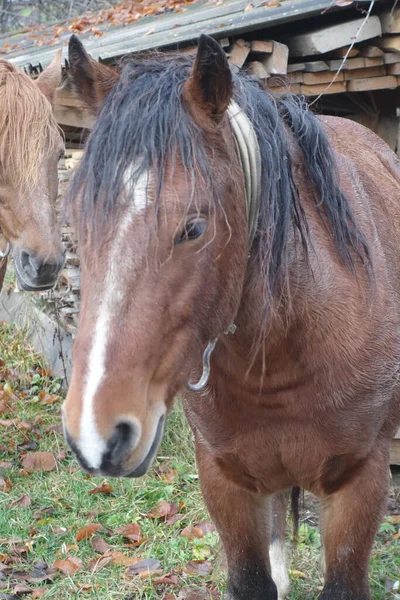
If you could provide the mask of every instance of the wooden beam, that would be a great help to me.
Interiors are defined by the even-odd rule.
[[[301,84],[300,86],[302,95],[303,94],[306,96],[317,96],[321,94],[326,95],[346,92],[346,82],[336,82],[331,85],[328,84],[310,85]]]
[[[308,85],[325,84],[332,82],[335,77],[335,73],[330,71],[324,71],[326,72],[310,73],[304,73],[304,83]],[[345,76],[344,72],[340,72],[336,77],[335,81],[344,81]]]
[[[268,54],[262,59],[262,63],[267,72],[273,75],[276,74],[286,74],[287,70],[289,53],[289,48],[284,44],[274,41],[272,53]]]
[[[382,49],[387,50],[391,52],[400,52],[400,35],[396,35],[392,36],[388,36],[382,39],[379,43],[379,45]]]
[[[346,71],[344,76],[346,81],[348,80],[368,78],[371,77],[380,77],[386,75],[386,66],[377,66],[379,67],[365,68]],[[396,73],[387,73],[390,74],[398,74]]]
[[[250,48],[251,52],[266,54],[269,54],[273,52],[273,46],[274,42],[272,41],[265,41],[258,40],[250,42]]]
[[[381,36],[382,31],[380,21],[377,16],[371,16],[364,24],[364,18],[353,20],[338,24],[320,28],[316,30],[309,32],[292,36],[287,40],[290,50],[291,56],[309,56],[327,53],[350,44],[357,34],[357,42],[361,42],[372,38]],[[359,29],[363,25],[362,30]]]
[[[397,77],[393,76],[385,76],[381,77],[377,77],[359,79],[353,80],[348,82],[348,91],[351,92],[367,91],[371,91],[379,89],[393,89],[398,88]]]
[[[242,68],[250,52],[250,43],[242,39],[237,39],[234,43],[230,51],[230,56],[229,61],[238,68]]]
[[[381,22],[382,32],[389,34],[400,33],[400,9],[396,9],[395,11],[386,11],[380,14],[380,18]]]
[[[260,79],[268,79],[269,75],[269,74],[262,63],[258,61],[252,61],[248,63],[246,63],[246,67],[248,67],[249,73],[254,76]]]

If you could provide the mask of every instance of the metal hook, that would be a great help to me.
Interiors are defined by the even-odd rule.
[[[187,388],[193,392],[197,392],[203,390],[207,384],[210,374],[210,358],[218,340],[218,337],[208,343],[203,355],[203,372],[201,377],[199,381],[194,384],[187,382]]]
[[[0,249],[0,258],[7,258],[10,253],[11,247],[9,242],[7,242],[7,244],[5,252],[2,252]]]

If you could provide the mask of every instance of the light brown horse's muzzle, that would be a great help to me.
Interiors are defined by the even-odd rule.
[[[141,438],[139,429],[133,421],[128,420],[118,423],[110,437],[104,444],[98,465],[93,465],[79,442],[73,438],[66,427],[64,417],[64,434],[82,469],[93,475],[101,475],[109,477],[140,477],[146,474],[154,459],[163,436],[165,417],[163,413],[159,418],[153,437],[144,442]]]

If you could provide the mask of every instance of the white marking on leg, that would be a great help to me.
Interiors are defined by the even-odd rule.
[[[277,587],[278,593],[278,600],[284,600],[288,594],[290,585],[288,570],[286,564],[286,552],[284,543],[278,540],[274,540],[270,545],[269,549],[269,553],[271,568],[271,573],[273,580]]]
[[[88,465],[94,469],[99,469],[106,449],[106,442],[100,434],[97,427],[94,403],[95,396],[106,375],[106,359],[108,335],[110,323],[124,294],[123,282],[125,278],[123,264],[121,260],[125,235],[134,217],[144,211],[148,202],[149,173],[146,169],[135,179],[135,175],[138,170],[134,165],[124,178],[127,189],[126,213],[123,217],[111,248],[107,274],[104,283],[104,296],[99,308],[88,363],[87,375],[84,390],[80,429],[79,448]],[[132,188],[131,198],[129,192]]]

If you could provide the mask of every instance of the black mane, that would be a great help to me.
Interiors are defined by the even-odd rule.
[[[182,98],[182,89],[190,74],[193,58],[183,55],[154,54],[149,57],[131,61],[124,66],[120,79],[106,100],[90,136],[85,154],[74,176],[69,193],[71,199],[82,193],[81,223],[94,223],[96,215],[101,214],[104,224],[112,213],[124,184],[124,174],[129,167],[139,163],[143,169],[152,166],[157,177],[156,195],[162,186],[167,157],[179,155],[181,163],[194,184],[199,177],[213,190],[213,177],[201,130],[184,109]],[[308,232],[307,225],[293,177],[287,130],[290,129],[300,148],[308,175],[315,188],[315,202],[326,219],[337,249],[344,262],[353,265],[355,256],[365,263],[369,261],[368,247],[354,220],[348,201],[337,183],[334,155],[319,121],[308,109],[305,102],[291,95],[277,100],[254,79],[244,74],[234,75],[235,101],[247,112],[257,134],[262,160],[262,181],[258,233],[255,242],[268,289],[274,290],[279,274],[287,263],[289,237],[294,230],[299,235],[306,253]]]

